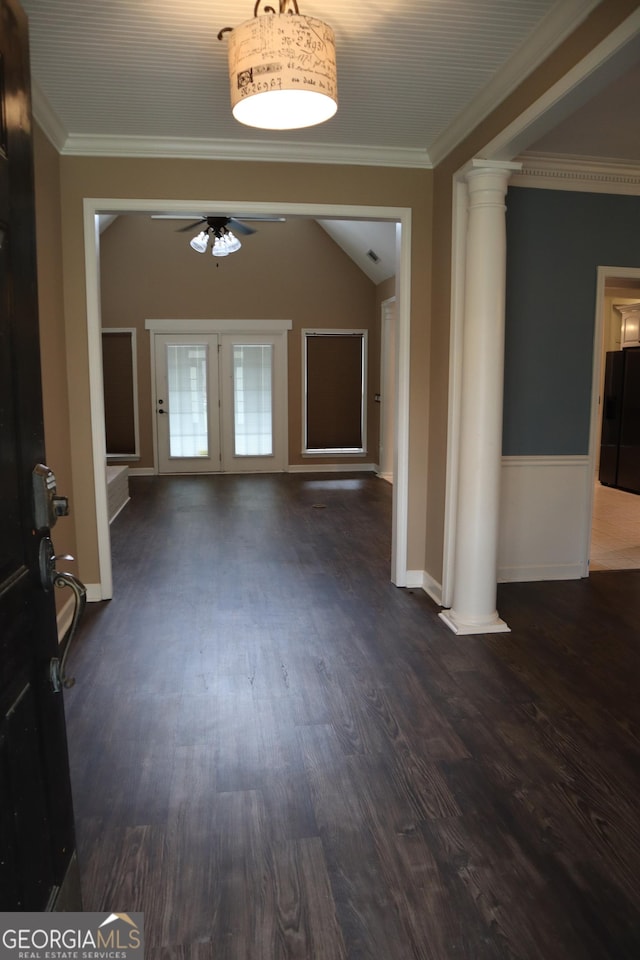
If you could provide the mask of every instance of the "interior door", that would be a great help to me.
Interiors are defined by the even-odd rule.
[[[0,118],[0,492],[2,507],[0,518],[0,910],[36,911],[61,905],[59,894],[68,873],[75,846],[63,700],[50,681],[50,664],[59,652],[52,585],[43,586],[53,567],[47,515],[35,518],[33,468],[44,459],[42,406],[38,334],[29,70],[26,19],[16,0],[0,0],[0,88],[2,99]],[[53,492],[53,481],[45,471],[38,479],[44,499]],[[67,909],[80,909],[79,901],[67,902]]]
[[[285,468],[287,436],[286,425],[286,354],[282,335],[234,334],[221,334],[221,365],[222,455],[224,472],[279,472]]]
[[[218,373],[218,338],[216,334],[198,335],[155,334],[154,339],[155,369],[155,404],[158,468],[160,474],[220,472],[221,466]]]

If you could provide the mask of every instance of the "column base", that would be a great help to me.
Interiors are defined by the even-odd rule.
[[[501,619],[496,612],[493,618],[486,621],[480,622],[465,619],[459,616],[451,609],[440,611],[439,616],[455,634],[460,635],[488,634],[497,633],[511,632],[506,622]]]

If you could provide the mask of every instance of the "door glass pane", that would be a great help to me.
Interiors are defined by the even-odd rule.
[[[207,412],[207,344],[189,344],[183,345],[169,344],[167,350],[169,433],[169,457],[191,458],[208,457],[209,451]]]
[[[233,349],[234,400],[234,452],[236,456],[269,456],[273,454],[272,395],[272,345],[242,345],[234,344]]]

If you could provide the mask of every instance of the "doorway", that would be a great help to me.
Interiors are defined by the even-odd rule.
[[[397,586],[407,586],[408,501],[409,497],[409,422],[411,209],[404,207],[347,206],[286,203],[257,203],[217,200],[196,201],[172,200],[117,200],[85,198],[83,202],[84,212],[85,264],[91,424],[99,574],[99,582],[90,586],[89,595],[90,600],[109,599],[113,594],[104,453],[105,449],[100,322],[99,279],[99,250],[95,227],[95,217],[102,214],[175,214],[200,216],[203,207],[216,209],[232,207],[238,217],[247,216],[278,215],[311,219],[345,219],[390,221],[397,224],[396,300],[397,312],[395,362],[396,370],[395,423],[395,460],[397,464],[393,489],[392,545],[390,579]]]
[[[592,429],[594,470],[594,494],[591,515],[591,534],[589,554],[589,571],[632,569],[640,569],[640,495],[618,488],[615,484],[615,476],[609,476],[610,470],[600,470],[601,451],[605,450],[605,456],[610,457],[609,444],[602,445],[608,438],[603,436],[603,416],[608,388],[605,384],[606,357],[621,353],[624,346],[623,319],[624,305],[640,302],[640,268],[600,267],[598,271],[598,300],[594,354],[598,362],[598,373],[594,362],[594,392]],[[606,484],[599,479],[606,474]]]

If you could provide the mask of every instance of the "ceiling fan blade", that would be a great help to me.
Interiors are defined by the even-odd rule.
[[[261,222],[286,222],[286,217],[278,215],[241,215],[242,221]]]
[[[234,218],[230,218],[228,222],[229,227],[241,234],[246,235],[250,235],[256,232],[255,228],[250,227],[244,223]]]
[[[177,229],[176,232],[186,232],[191,231],[202,225],[207,223],[207,219],[201,219],[182,227]]]

